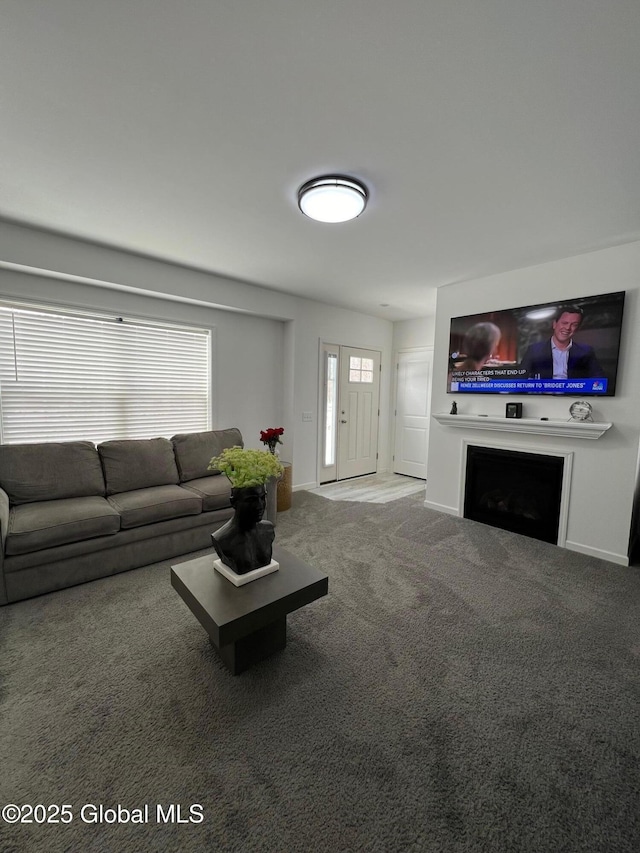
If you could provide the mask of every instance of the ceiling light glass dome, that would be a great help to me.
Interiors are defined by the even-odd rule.
[[[354,179],[337,176],[325,176],[307,181],[298,191],[298,203],[301,211],[307,216],[317,221],[333,223],[342,222],[358,217],[365,209],[368,199],[368,192],[366,187]]]

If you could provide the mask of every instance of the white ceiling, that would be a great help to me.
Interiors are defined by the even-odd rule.
[[[435,287],[640,239],[640,2],[634,0],[189,0],[2,0],[0,34],[0,216],[393,319],[427,315],[433,310]],[[332,171],[359,177],[370,187],[371,201],[360,219],[341,225],[316,224],[297,211],[296,190],[306,179]]]

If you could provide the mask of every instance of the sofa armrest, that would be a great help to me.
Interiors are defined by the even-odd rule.
[[[8,532],[10,505],[8,495],[4,489],[0,488],[0,605],[6,604],[8,600],[4,578],[4,562],[5,544]]]

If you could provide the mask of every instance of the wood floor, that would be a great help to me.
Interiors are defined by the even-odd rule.
[[[425,491],[425,482],[427,481],[394,473],[383,473],[363,476],[347,480],[325,484],[316,489],[310,491],[331,500],[380,503],[386,503],[416,493]]]

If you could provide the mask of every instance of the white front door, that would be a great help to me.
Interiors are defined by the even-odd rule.
[[[338,434],[337,479],[340,480],[377,472],[380,371],[381,356],[380,352],[351,347],[341,346],[339,356],[339,370],[340,374],[337,419]]]
[[[426,479],[427,475],[427,455],[430,415],[431,380],[433,353],[431,348],[398,353],[397,366],[394,457],[393,464],[393,472]]]

